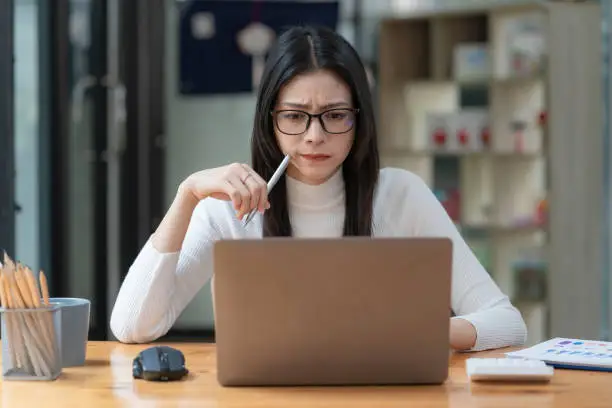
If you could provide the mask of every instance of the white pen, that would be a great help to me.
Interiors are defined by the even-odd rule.
[[[267,185],[267,190],[269,194],[282,175],[286,169],[289,163],[291,156],[287,154],[268,182]],[[244,226],[248,225],[248,224],[256,214],[256,210],[252,210],[247,217],[244,223]]]

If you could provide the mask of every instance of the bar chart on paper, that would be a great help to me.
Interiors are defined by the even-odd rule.
[[[507,353],[507,357],[511,357],[540,360],[559,368],[567,368],[582,369],[604,371],[612,371],[612,342],[565,338],[554,338],[526,349],[514,352]]]

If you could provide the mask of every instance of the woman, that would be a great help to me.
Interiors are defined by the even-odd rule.
[[[234,164],[193,173],[182,182],[165,217],[133,263],[119,293],[111,318],[111,330],[121,342],[149,342],[165,334],[185,307],[212,276],[211,251],[215,240],[283,236],[306,237],[375,236],[448,236],[454,241],[452,292],[452,308],[456,316],[450,319],[450,346],[457,350],[481,350],[525,343],[526,328],[522,317],[492,280],[461,237],[441,205],[423,181],[408,171],[388,168],[380,170],[373,108],[366,73],[357,54],[348,43],[333,31],[311,28],[293,28],[281,35],[268,57],[257,102],[252,139],[252,165]],[[268,196],[266,184],[287,152],[293,156],[285,174]],[[246,227],[242,221],[252,208],[259,213]]]

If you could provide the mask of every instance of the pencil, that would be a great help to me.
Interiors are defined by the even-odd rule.
[[[281,163],[272,176],[267,184],[267,188],[268,194],[272,190],[288,166],[291,156],[287,154]],[[256,213],[256,210],[252,210],[247,217],[244,223],[244,226],[248,225],[248,223],[252,220]]]

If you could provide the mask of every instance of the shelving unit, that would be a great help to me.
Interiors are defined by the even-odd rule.
[[[496,282],[521,310],[529,326],[530,344],[545,340],[550,334],[548,325],[549,235],[548,211],[550,195],[549,118],[557,112],[550,112],[549,95],[551,86],[568,86],[551,80],[548,62],[553,57],[547,44],[553,29],[557,30],[572,13],[593,6],[586,4],[563,4],[544,6],[536,2],[532,4],[506,5],[486,8],[411,14],[382,19],[379,35],[379,116],[382,165],[406,168],[419,175],[436,193],[474,251]]]

